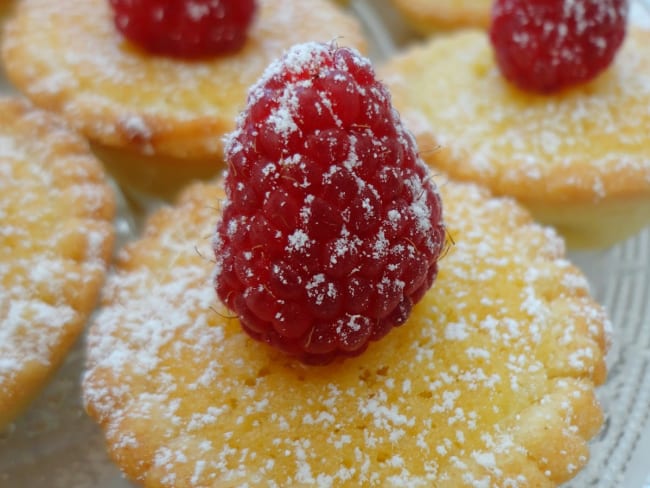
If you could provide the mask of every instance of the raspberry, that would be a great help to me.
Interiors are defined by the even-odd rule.
[[[493,6],[490,38],[495,51],[497,63],[505,78],[526,90],[548,93],[591,80],[610,65],[624,38],[628,11],[628,0],[496,0]]]
[[[246,31],[252,21],[255,8],[255,0],[109,0],[114,12],[114,22],[118,30],[133,43],[152,53],[187,59],[192,59],[238,51],[246,40]]]
[[[431,285],[437,273],[437,261],[445,242],[441,202],[425,165],[420,160],[413,138],[404,128],[384,86],[377,81],[369,61],[352,50],[327,44],[309,43],[292,47],[280,60],[273,63],[249,93],[247,106],[226,144],[226,199],[214,242],[217,265],[215,284],[219,298],[238,315],[243,328],[252,337],[279,348],[310,364],[324,364],[339,356],[353,356],[362,352],[371,340],[379,339],[395,326],[403,325],[413,306]]]

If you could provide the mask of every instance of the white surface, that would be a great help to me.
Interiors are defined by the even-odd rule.
[[[595,296],[607,306],[614,324],[613,345],[609,358],[610,374],[608,381],[599,393],[606,415],[605,429],[592,444],[592,458],[588,467],[569,486],[576,488],[588,487],[609,488],[650,488],[650,228],[639,235],[607,251],[590,253],[572,253],[571,256],[590,278]],[[102,435],[80,406],[79,378],[83,362],[81,342],[69,357],[64,366],[29,411],[8,430],[0,434],[0,487],[31,488],[45,486],[53,488],[127,488],[133,485],[124,480],[105,454]],[[406,41],[404,26],[397,19],[385,0],[352,0],[352,9],[363,17],[375,41],[373,55],[377,58],[385,57]],[[123,238],[132,234],[131,215],[127,207],[122,206],[118,223]],[[646,11],[636,3],[632,15],[635,22],[650,25]],[[0,74],[0,93],[9,91]],[[393,29],[387,35],[386,25]]]

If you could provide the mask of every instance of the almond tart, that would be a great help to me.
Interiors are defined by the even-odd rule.
[[[392,59],[383,68],[382,73],[393,94],[393,102],[417,138],[425,161],[456,179],[476,182],[487,186],[494,194],[512,196],[527,207],[537,219],[558,228],[572,247],[600,247],[610,245],[631,235],[650,222],[650,147],[648,140],[650,93],[650,31],[630,27],[627,38],[612,65],[591,82],[550,95],[525,92],[508,83],[498,71],[486,33],[478,31],[466,31],[431,40]]]
[[[100,164],[91,154],[86,142],[67,128],[58,118],[33,108],[23,101],[0,97],[0,219],[2,223],[0,234],[0,429],[7,425],[37,393],[55,368],[59,365],[81,331],[96,301],[112,248],[114,200]]]
[[[553,487],[573,477],[588,460],[587,441],[599,431],[603,418],[593,388],[605,381],[606,315],[590,296],[584,276],[564,258],[563,240],[552,230],[533,223],[528,213],[510,199],[496,199],[475,185],[438,181],[446,214],[446,224],[454,243],[439,264],[439,277],[405,322],[359,356],[323,366],[308,366],[248,336],[213,292],[212,236],[225,194],[220,183],[195,185],[185,191],[176,206],[163,208],[151,217],[141,239],[126,246],[121,253],[88,338],[88,362],[83,381],[85,407],[104,430],[110,455],[126,475],[148,487],[273,486],[397,486],[476,487],[488,486]]]
[[[38,105],[62,114],[71,125],[91,141],[94,149],[125,187],[169,197],[179,186],[181,181],[217,173],[221,169],[222,135],[233,129],[236,116],[245,104],[247,89],[261,74],[268,64],[291,45],[309,40],[332,41],[365,50],[366,44],[357,21],[329,0],[260,0],[256,16],[243,49],[232,55],[215,57],[199,61],[184,61],[146,53],[123,38],[114,26],[113,15],[107,0],[20,1],[7,26],[2,52],[9,80]]]

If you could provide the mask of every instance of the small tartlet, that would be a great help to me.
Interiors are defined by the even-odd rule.
[[[129,186],[164,194],[179,187],[178,183],[197,175],[205,177],[222,169],[222,136],[233,128],[237,114],[245,104],[248,87],[259,77],[268,64],[291,45],[308,40],[334,41],[366,51],[366,43],[359,22],[328,0],[260,0],[258,11],[243,49],[232,55],[197,61],[184,61],[146,53],[123,38],[113,24],[112,12],[108,0],[65,0],[58,2],[43,0],[26,0],[18,3],[14,14],[7,22],[2,54],[9,80],[37,105],[61,114],[70,125],[90,140],[100,157],[110,165],[112,172]]]
[[[512,196],[527,207],[542,222],[556,226],[574,247],[604,247],[628,237],[650,222],[650,147],[647,136],[650,125],[650,56],[646,47],[650,39],[650,31],[631,27],[624,45],[611,66],[592,82],[551,95],[540,95],[523,91],[506,82],[496,66],[488,39],[484,32],[472,30],[437,38],[415,47],[387,62],[381,71],[393,94],[394,103],[419,142],[423,158],[434,167],[458,180],[472,181],[485,185],[495,194]]]
[[[573,477],[588,460],[587,441],[597,433],[604,419],[593,390],[606,378],[607,317],[590,296],[585,278],[564,257],[563,241],[551,230],[533,223],[528,213],[510,199],[492,199],[485,190],[473,185],[453,183],[443,178],[439,180],[448,229],[455,242],[440,264],[440,275],[406,322],[360,355],[325,366],[307,366],[277,350],[251,339],[216,297],[212,285],[211,238],[224,194],[220,182],[190,187],[175,206],[162,209],[151,217],[141,240],[128,245],[120,255],[88,339],[88,362],[83,381],[85,406],[105,431],[110,455],[127,476],[149,487],[243,486],[261,484],[295,486],[427,485],[441,487],[480,486],[521,486],[552,487]]]

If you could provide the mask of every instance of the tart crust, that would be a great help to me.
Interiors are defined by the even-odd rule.
[[[472,27],[487,28],[490,21],[491,0],[391,0],[395,6],[414,29],[421,34],[426,35],[440,31]]]

